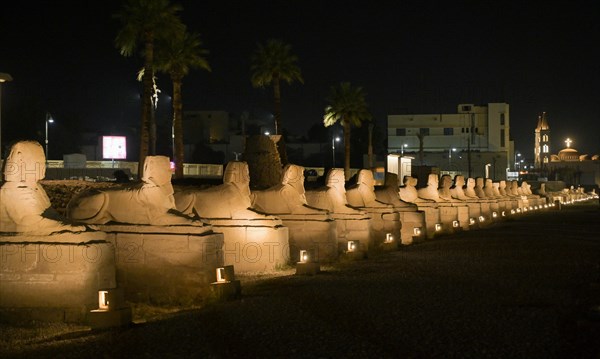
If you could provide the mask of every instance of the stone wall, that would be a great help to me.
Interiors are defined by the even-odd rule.
[[[63,243],[33,243],[19,242],[18,236],[11,236],[10,241],[4,241],[0,236],[0,310],[2,321],[21,322],[32,320],[76,322],[84,322],[88,311],[98,307],[98,290],[104,288],[112,288],[116,287],[113,245],[104,241],[85,244]]]

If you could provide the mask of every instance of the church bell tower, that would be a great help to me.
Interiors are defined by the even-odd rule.
[[[538,117],[537,126],[535,130],[535,149],[534,147],[535,160],[534,164],[536,169],[544,169],[550,160],[550,131],[546,115],[546,112],[542,112]]]

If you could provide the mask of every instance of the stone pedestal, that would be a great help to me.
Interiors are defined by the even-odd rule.
[[[437,204],[438,203],[421,202],[417,203],[419,210],[422,210],[425,214],[426,234],[425,234],[428,239],[434,238],[436,234],[439,234],[439,232],[436,232],[436,224],[441,224],[440,211]]]
[[[401,237],[401,230],[402,224],[400,221],[400,217],[398,212],[393,211],[393,208],[364,207],[360,207],[360,210],[365,211],[369,216],[369,231],[370,235],[369,242],[366,248],[367,251],[374,252],[384,249],[382,245],[386,239],[387,235],[391,235],[395,240],[395,244]]]
[[[404,211],[400,210],[398,211],[401,224],[401,245],[407,245],[423,240],[426,236],[426,228],[425,215],[424,211]],[[420,232],[420,234],[416,234],[416,232]]]
[[[337,213],[332,213],[336,228],[337,244],[338,253],[345,253],[347,249],[347,242],[353,240],[359,241],[360,245],[360,250],[364,252],[368,252],[368,244],[370,240],[370,225],[369,223],[370,217],[367,215],[357,211],[357,214]]]
[[[82,233],[64,233],[48,236],[36,236],[4,235],[0,237],[0,310],[4,319],[10,322],[22,322],[32,320],[63,322],[84,322],[89,311],[98,307],[98,289],[116,286],[115,271],[115,248],[112,244],[104,240],[105,234],[100,232],[84,232]]]
[[[320,271],[320,265],[319,263],[311,262],[297,262],[296,267],[296,275],[315,275],[319,273]]]
[[[215,269],[223,265],[223,234],[209,231],[202,227],[186,226],[117,225],[99,225],[101,229],[107,233],[107,240],[115,245],[116,253],[117,281],[120,287],[124,288],[126,300],[133,302],[145,302],[157,304],[182,305],[200,302],[207,293],[208,285],[216,279]]]
[[[224,233],[223,256],[224,265],[234,265],[238,272],[260,272],[276,270],[288,264],[290,259],[289,228],[283,224],[281,220],[259,219],[255,220],[237,219],[210,219],[206,221],[211,224],[214,232]]]
[[[443,228],[442,232],[447,234],[452,233],[459,230],[459,227],[455,227],[455,223],[459,222],[458,213],[458,207],[452,206],[451,203],[439,203],[440,218]]]
[[[338,233],[336,223],[329,214],[284,214],[276,216],[282,219],[284,225],[289,228],[289,245],[287,254],[291,263],[299,261],[299,250],[307,250],[311,252],[315,261],[326,263],[330,263],[336,261],[338,257],[337,242]]]

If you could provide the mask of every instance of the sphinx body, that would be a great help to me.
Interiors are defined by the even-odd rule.
[[[22,141],[16,143],[11,147],[9,155],[5,160],[3,173],[5,181],[0,190],[0,232],[6,232],[21,233],[31,235],[48,235],[58,232],[82,232],[87,230],[87,226],[73,224],[63,218],[51,207],[51,203],[45,191],[38,181],[42,180],[45,176],[45,156],[41,145],[33,141]]]
[[[292,164],[288,164],[284,168],[282,175],[281,183],[266,190],[252,192],[252,208],[262,213],[273,214],[323,214],[328,212],[326,211],[309,206],[306,198],[304,186],[304,168],[300,166]]]
[[[240,161],[231,161],[226,166],[223,177],[223,184],[206,189],[200,190],[185,190],[174,193],[176,208],[183,213],[191,216],[196,215],[203,219],[275,219],[274,217],[261,214],[251,209],[252,205],[251,201],[250,180],[248,163]]]
[[[182,213],[175,208],[174,191],[171,181],[170,160],[164,156],[147,156],[144,165],[144,175],[142,183],[126,188],[87,191],[72,199],[67,208],[69,218],[85,223],[100,224],[106,224],[110,222],[115,222],[124,224],[151,225],[161,226],[168,225],[190,225],[200,227],[204,225],[202,221]]]

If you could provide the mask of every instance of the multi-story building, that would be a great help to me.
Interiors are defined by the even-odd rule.
[[[502,179],[506,177],[506,173],[509,168],[514,167],[514,144],[510,137],[510,118],[509,105],[505,103],[490,103],[485,106],[476,106],[472,104],[459,104],[457,113],[449,114],[414,114],[388,115],[388,153],[409,154],[415,158],[414,164],[438,167],[441,172],[458,173],[471,177],[486,176],[496,179]]]

